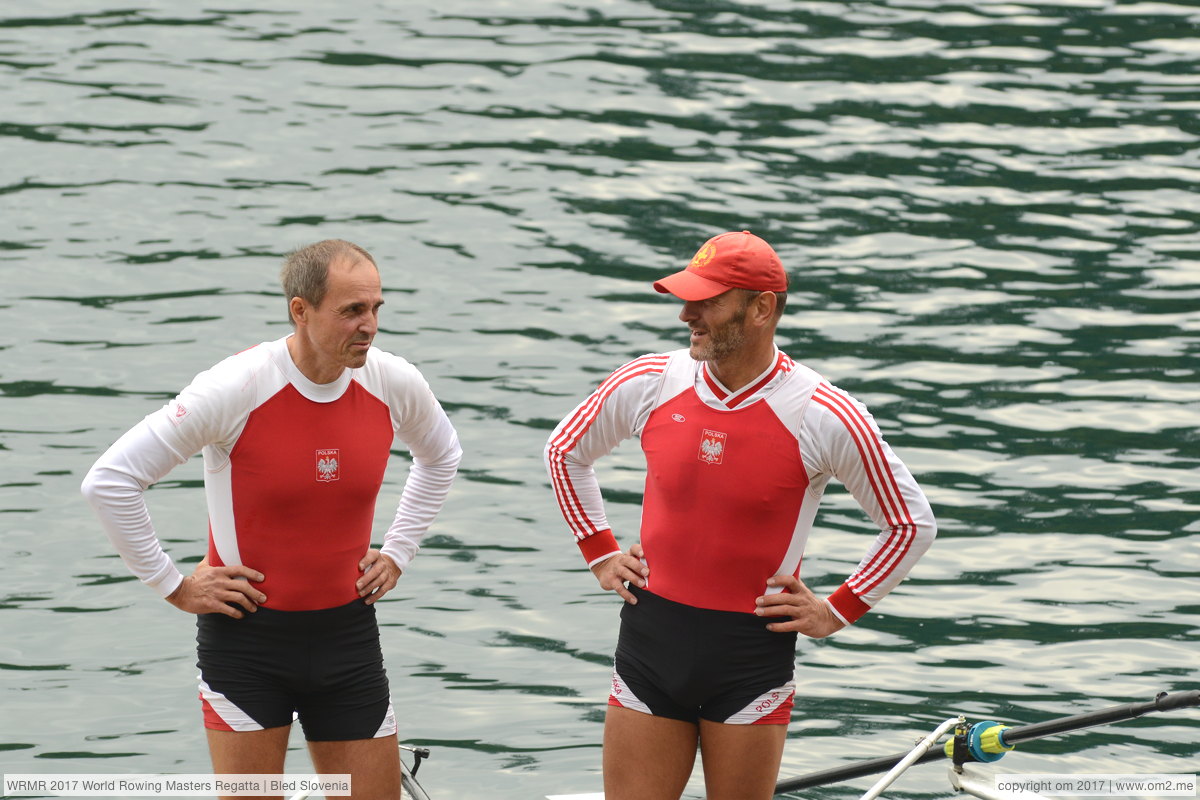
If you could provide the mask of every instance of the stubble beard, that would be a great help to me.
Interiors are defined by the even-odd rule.
[[[718,327],[709,329],[705,343],[698,345],[692,345],[689,349],[689,354],[695,361],[718,362],[736,353],[744,346],[746,339],[743,328],[746,311],[744,307],[724,324]]]

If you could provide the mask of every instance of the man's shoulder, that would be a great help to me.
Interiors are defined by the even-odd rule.
[[[287,352],[286,338],[266,341],[251,345],[223,359],[219,364],[242,365],[250,366],[257,365],[278,355]]]
[[[687,351],[674,351],[665,353],[651,353],[643,355],[626,362],[613,371],[601,384],[598,391],[610,391],[620,386],[636,382],[660,380],[667,370],[672,358]]]
[[[363,366],[354,370],[353,377],[363,387],[380,396],[391,393],[402,392],[418,387],[424,388],[428,385],[420,370],[405,357],[373,346],[368,351],[366,362]]]
[[[419,369],[405,357],[377,347],[373,345],[368,351],[366,363],[360,370],[373,371],[395,376],[403,376],[420,375]]]
[[[368,349],[367,362],[369,365],[373,362],[391,365],[402,365],[413,366],[409,360],[399,354],[386,350],[374,345]]]
[[[660,373],[666,370],[669,364],[673,362],[679,362],[680,358],[684,357],[689,359],[686,349],[665,352],[644,354],[625,363],[614,372],[633,370],[642,371],[650,373]]]
[[[789,382],[793,384],[816,385],[828,382],[821,373],[797,360],[782,351],[777,351],[780,359],[782,370],[789,374]]]
[[[283,378],[273,366],[271,349],[275,343],[268,342],[253,346],[223,359],[195,376],[163,410],[173,426],[182,430],[197,425],[210,430],[214,425],[223,428],[227,423],[244,418],[271,388],[283,385]]]
[[[194,384],[199,382],[209,384],[226,385],[239,390],[244,387],[246,379],[274,361],[277,355],[276,351],[282,349],[286,354],[286,347],[281,340],[260,343],[228,356],[197,375],[193,380]]]

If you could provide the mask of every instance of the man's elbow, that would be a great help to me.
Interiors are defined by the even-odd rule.
[[[140,484],[135,478],[124,472],[109,466],[105,466],[98,463],[91,468],[85,476],[81,484],[81,493],[93,508],[99,508],[107,502],[117,499],[123,499],[144,491],[146,487]]]
[[[95,495],[96,485],[93,470],[89,470],[85,476],[80,486],[81,495],[91,503]]]
[[[565,452],[556,444],[555,437],[552,436],[547,442],[543,450],[543,463],[548,473],[552,478],[555,473],[556,468],[564,462],[565,456]]]
[[[104,477],[105,469],[97,465],[93,465],[86,474],[80,486],[80,490],[84,498],[93,506],[97,505],[104,492],[105,484],[111,485],[111,481],[106,481]]]
[[[925,519],[919,520],[915,526],[915,545],[922,554],[930,548],[937,535],[937,524],[935,519],[931,514]]]
[[[414,454],[413,463],[424,469],[441,474],[446,474],[453,476],[457,471],[461,463],[464,453],[463,449],[456,438],[450,445],[435,455],[426,454],[419,456]]]

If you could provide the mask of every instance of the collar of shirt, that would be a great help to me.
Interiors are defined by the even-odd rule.
[[[767,369],[744,387],[733,393],[724,386],[712,375],[707,362],[702,362],[697,372],[696,389],[701,398],[710,405],[730,410],[735,410],[753,404],[774,390],[786,377],[794,367],[794,361],[776,347],[774,359]]]

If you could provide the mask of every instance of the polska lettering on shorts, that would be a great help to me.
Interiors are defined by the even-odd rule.
[[[781,692],[773,691],[770,696],[755,706],[755,711],[760,713],[774,707],[781,696]]]

